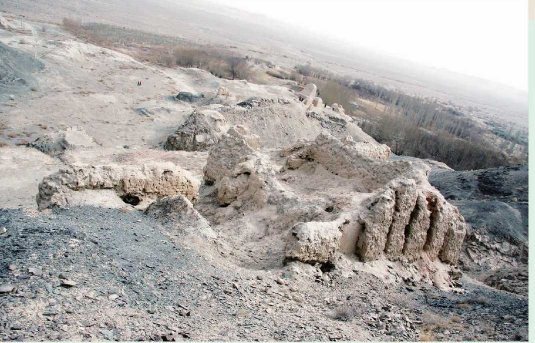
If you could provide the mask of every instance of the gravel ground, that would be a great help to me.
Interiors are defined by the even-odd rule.
[[[414,340],[430,338],[440,340],[527,340],[527,298],[491,288],[465,277],[459,279],[464,294],[444,293],[433,287],[401,280],[388,284],[370,274],[358,272],[343,276],[340,271],[294,274],[290,267],[261,271],[223,267],[221,262],[201,255],[183,245],[180,234],[171,232],[140,212],[126,212],[86,207],[31,215],[21,210],[0,210],[0,228],[5,227],[7,232],[0,236],[0,340],[323,340]]]
[[[269,276],[258,278],[219,268],[193,251],[172,242],[173,238],[158,224],[139,212],[124,213],[120,211],[91,208],[81,208],[55,213],[51,216],[28,217],[18,210],[1,210],[0,225],[7,227],[8,232],[1,236],[1,285],[14,285],[13,291],[1,294],[1,320],[0,340],[76,340],[80,339],[115,340],[244,340],[266,339],[277,340],[304,339],[313,340],[328,339],[328,331],[339,334],[321,323],[322,328],[315,328],[313,320],[321,309],[308,312],[298,306],[295,300],[283,296],[290,293]],[[302,302],[309,296],[294,297]],[[297,320],[309,329],[295,324]],[[335,327],[339,323],[332,319]]]
[[[0,103],[9,100],[11,94],[19,94],[25,92],[29,92],[31,88],[35,87],[36,82],[32,74],[41,70],[44,68],[44,64],[30,55],[19,51],[0,42]]]

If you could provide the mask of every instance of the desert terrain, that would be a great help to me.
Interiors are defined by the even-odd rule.
[[[301,31],[282,41],[284,27],[272,26],[266,18],[247,19],[241,12],[193,1],[178,6],[168,1],[133,1],[127,9],[120,1],[16,1],[0,0],[0,341],[116,340],[173,341],[195,340],[305,341],[528,341],[528,169],[523,138],[527,141],[527,110],[522,93],[500,98],[488,95],[503,90],[482,88],[467,94],[459,84],[469,88],[475,80],[458,78],[444,86],[445,75],[436,75],[430,82],[412,79],[409,65],[396,76],[386,63],[352,65],[344,54],[325,50]],[[435,104],[466,114],[471,107],[474,129],[491,145],[506,147],[492,168],[455,170],[442,161],[394,154],[390,140],[383,144],[366,132],[366,122],[378,108],[387,113],[389,102],[362,95],[354,111],[329,100],[324,84],[279,77],[311,61],[315,67],[372,80],[378,84],[438,99]],[[143,44],[98,43],[82,24],[69,25],[63,18],[133,28],[184,44],[230,49],[246,61],[251,78],[221,76],[213,67],[183,67],[143,58]],[[495,129],[518,132],[514,142],[509,135],[497,136]],[[253,22],[260,31],[242,30]]]

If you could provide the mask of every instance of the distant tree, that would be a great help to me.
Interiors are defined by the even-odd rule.
[[[229,57],[228,60],[228,66],[230,74],[231,79],[233,80],[237,78],[242,79],[247,79],[250,73],[249,72],[249,67],[247,63],[243,58],[235,57]]]

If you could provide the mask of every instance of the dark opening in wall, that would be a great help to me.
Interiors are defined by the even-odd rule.
[[[130,194],[127,194],[121,197],[124,202],[131,205],[136,206],[141,202],[141,200],[138,196]]]
[[[324,273],[326,273],[334,271],[336,268],[334,264],[330,262],[325,262],[327,263],[322,264],[320,268],[320,270]]]

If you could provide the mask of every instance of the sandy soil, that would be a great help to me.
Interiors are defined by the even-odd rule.
[[[174,226],[164,226],[138,211],[111,210],[89,207],[37,213],[34,209],[38,183],[45,176],[70,163],[104,164],[113,163],[139,164],[155,160],[173,162],[201,179],[207,152],[165,152],[160,145],[185,119],[197,105],[173,100],[171,96],[183,90],[213,97],[221,86],[228,88],[235,103],[252,97],[284,99],[290,102],[277,110],[243,110],[219,104],[231,124],[247,123],[262,140],[262,151],[269,156],[271,164],[280,166],[282,161],[272,148],[286,146],[289,141],[316,136],[327,122],[308,117],[291,90],[278,82],[272,85],[257,85],[242,81],[223,80],[198,69],[165,69],[141,63],[123,54],[80,42],[59,30],[52,29],[32,35],[0,31],[0,41],[41,60],[46,67],[34,76],[37,82],[36,89],[14,95],[13,99],[0,103],[1,142],[0,156],[0,229],[7,229],[0,237],[2,263],[0,267],[0,340],[239,340],[415,340],[427,337],[443,340],[527,340],[527,297],[491,288],[465,275],[457,280],[458,293],[448,292],[405,278],[402,264],[383,261],[367,264],[347,259],[345,267],[328,270],[319,265],[283,264],[281,241],[273,238],[284,233],[259,220],[277,212],[276,206],[266,206],[254,221],[254,213],[237,226],[216,226],[220,239],[213,242],[198,242]],[[56,158],[22,145],[46,132],[60,130],[78,125],[97,141],[98,147],[68,151]],[[336,201],[345,201],[343,180],[328,177],[325,170],[318,168],[299,175],[291,172],[282,175],[299,196],[306,197],[313,191],[335,194]],[[334,134],[360,137],[362,131],[328,127]],[[205,185],[200,190],[207,203],[214,200],[214,186]],[[221,208],[210,220],[224,219],[232,209]],[[151,116],[140,114],[139,108],[150,108]]]

